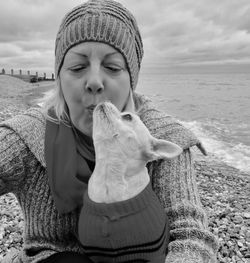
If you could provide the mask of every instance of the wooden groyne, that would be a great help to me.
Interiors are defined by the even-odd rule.
[[[44,72],[41,77],[38,72],[35,72],[35,74],[31,74],[31,70],[30,72],[29,70],[25,72],[24,70],[20,69],[17,71],[15,72],[12,68],[9,73],[3,68],[0,74],[1,75],[7,75],[15,77],[23,80],[24,81],[32,83],[46,80],[47,81],[53,81],[55,80],[54,73],[51,74],[51,77],[47,76],[46,72],[45,74]]]

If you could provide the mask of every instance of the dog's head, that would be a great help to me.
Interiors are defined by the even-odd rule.
[[[96,150],[99,151],[103,151],[103,156],[105,156],[105,151],[112,151],[117,157],[121,157],[125,156],[128,159],[140,160],[146,162],[158,159],[169,159],[177,157],[182,151],[181,147],[168,141],[154,138],[150,133],[147,128],[141,120],[135,113],[127,112],[120,112],[111,102],[104,102],[97,105],[93,114],[93,138]]]

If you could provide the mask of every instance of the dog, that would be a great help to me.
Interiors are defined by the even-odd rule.
[[[78,223],[78,237],[86,254],[94,262],[144,262],[163,263],[165,259],[169,233],[168,222],[165,212],[152,188],[146,165],[149,161],[160,159],[172,159],[181,154],[182,150],[178,145],[164,140],[154,138],[137,115],[131,112],[120,112],[111,102],[104,102],[97,105],[93,113],[93,136],[96,158],[96,165],[88,183],[88,188],[84,196],[84,200]]]

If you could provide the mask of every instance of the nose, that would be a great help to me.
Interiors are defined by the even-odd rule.
[[[93,94],[94,95],[102,93],[104,89],[103,78],[100,71],[99,71],[98,67],[97,67],[90,68],[90,71],[88,73],[86,81],[85,89],[89,94]]]

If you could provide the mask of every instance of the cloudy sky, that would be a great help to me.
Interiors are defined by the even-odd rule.
[[[160,68],[166,72],[216,72],[220,71],[233,72],[250,72],[250,0],[124,0],[120,0],[135,16],[140,27],[144,43],[145,54],[143,64],[143,69],[155,69]],[[61,19],[68,10],[85,0],[0,0],[0,68],[5,68],[8,72],[12,67],[15,71],[19,69],[52,73],[54,62],[54,41]]]

